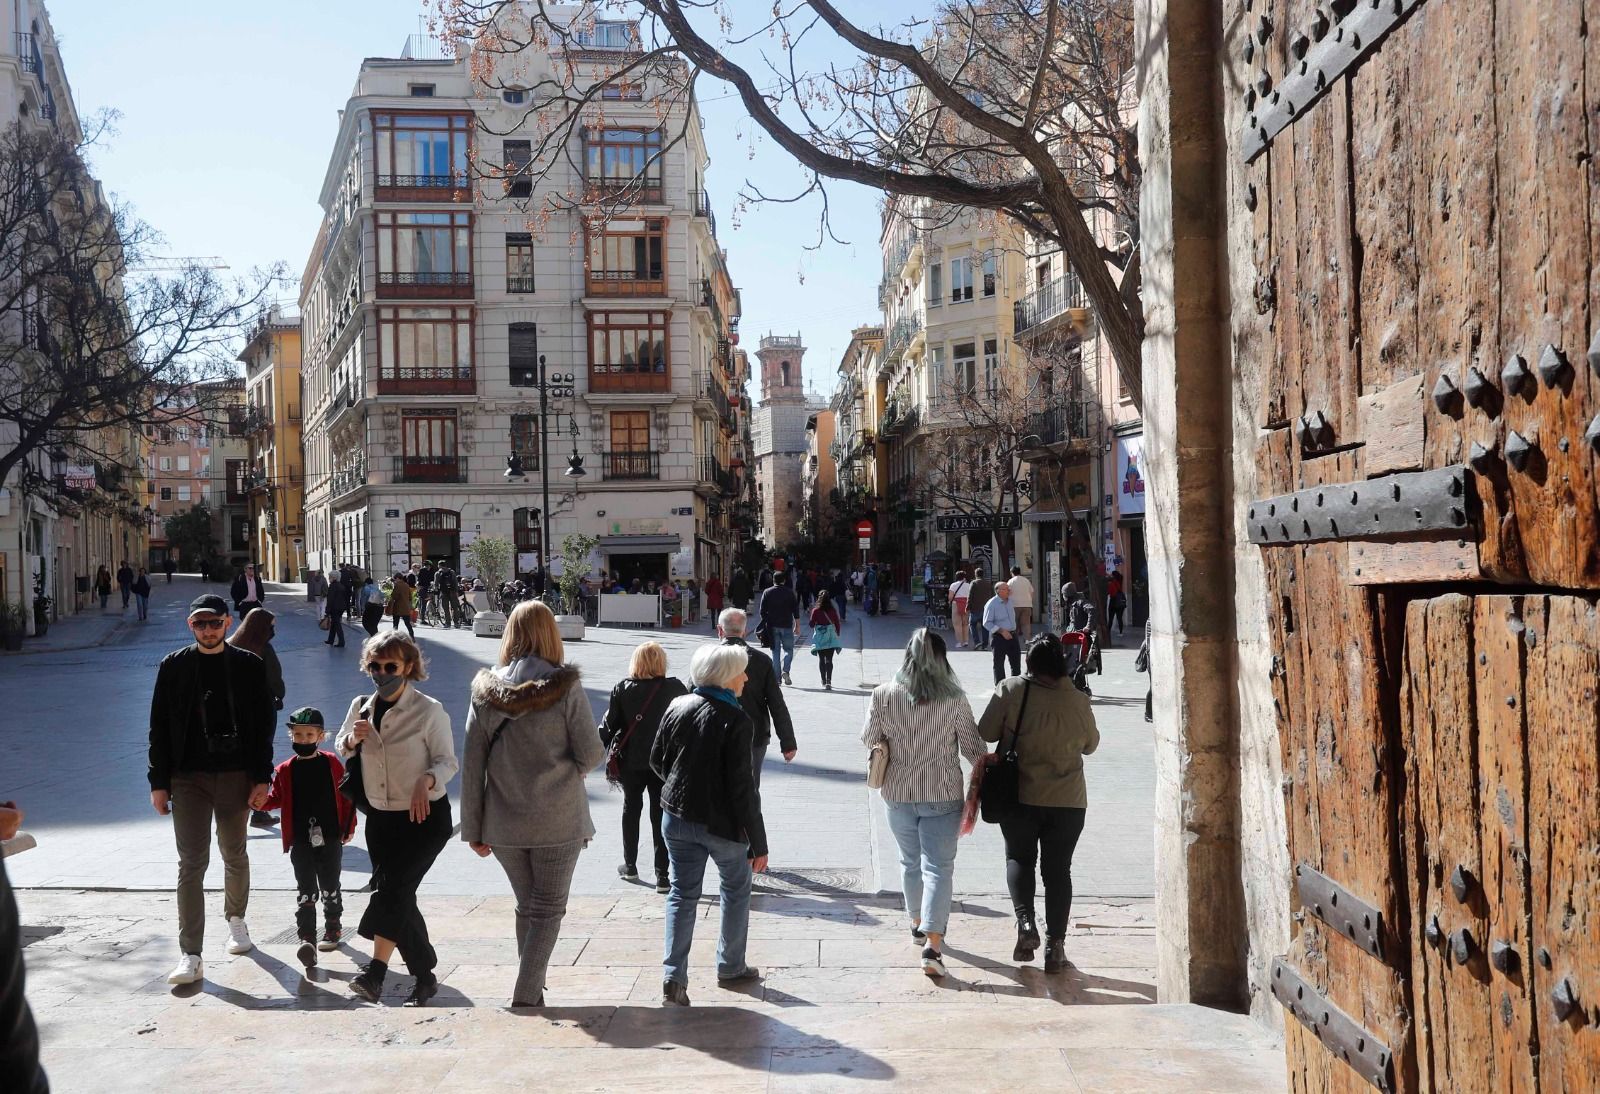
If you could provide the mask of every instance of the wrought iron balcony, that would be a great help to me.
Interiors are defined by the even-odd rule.
[[[691,216],[695,219],[702,219],[706,221],[710,230],[712,237],[716,239],[716,221],[707,190],[692,190],[689,195]]]
[[[405,367],[385,369],[378,378],[378,395],[470,395],[475,393],[475,372],[471,367],[443,366],[439,367]]]
[[[241,427],[245,436],[251,436],[272,430],[274,426],[274,421],[268,408],[252,405],[244,408]]]
[[[394,457],[394,483],[467,483],[467,462],[465,456],[427,456],[404,455]]]
[[[664,199],[662,183],[659,175],[653,176],[645,175],[611,176],[585,176],[584,182],[589,194],[597,198],[624,199],[626,204],[661,205]]]
[[[628,480],[656,480],[660,478],[659,465],[659,453],[652,451],[607,451],[602,453],[602,479],[607,481]]]
[[[888,361],[896,359],[904,355],[916,335],[922,331],[922,322],[919,315],[904,316],[893,325],[885,341],[884,360]]]
[[[1076,443],[1087,444],[1089,439],[1089,401],[1065,401],[1029,416],[1020,445],[1024,451],[1048,451]]]
[[[1080,282],[1076,275],[1069,273],[1033,290],[1013,305],[1014,336],[1037,333],[1047,324],[1072,309],[1087,309],[1087,301]]]
[[[450,189],[467,187],[468,178],[465,172],[459,173],[431,174],[377,175],[376,183],[379,188],[390,189]]]
[[[378,276],[378,294],[380,298],[470,299],[473,295],[473,274],[466,272],[380,272]]]
[[[525,276],[507,276],[507,291],[509,293],[533,293],[535,289],[535,278],[531,275]]]
[[[723,314],[715,293],[714,284],[711,279],[701,279],[694,283],[698,296],[697,306],[704,307],[710,310],[715,328],[720,333],[724,328]]]
[[[367,483],[367,469],[364,461],[357,461],[347,466],[334,471],[329,477],[330,497],[337,497],[365,487]]]

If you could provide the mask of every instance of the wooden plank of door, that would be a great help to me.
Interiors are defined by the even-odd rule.
[[[1407,26],[1401,28],[1349,76],[1355,246],[1359,248],[1359,380],[1362,393],[1380,390],[1405,377],[1423,371],[1417,356],[1417,273],[1412,224],[1413,123],[1417,116],[1410,84],[1417,42]]]
[[[1493,596],[1476,598],[1474,630],[1478,655],[1476,709],[1478,783],[1476,814],[1482,837],[1482,870],[1467,897],[1481,924],[1475,935],[1477,951],[1469,968],[1475,983],[1469,992],[1463,978],[1463,1003],[1468,995],[1472,1006],[1484,1005],[1481,995],[1487,992],[1487,1014],[1493,1048],[1493,1078],[1499,1090],[1533,1090],[1534,1018],[1530,1004],[1525,959],[1530,934],[1527,823],[1528,773],[1524,748],[1533,721],[1526,704],[1524,663],[1533,651],[1523,649],[1524,598]],[[1517,973],[1495,969],[1491,957],[1500,944],[1519,954]],[[1543,611],[1540,598],[1527,598],[1528,607]]]
[[[1284,149],[1270,156],[1269,218],[1271,226],[1270,256],[1267,271],[1272,283],[1272,295],[1276,305],[1271,315],[1272,344],[1261,395],[1260,422],[1266,429],[1285,425],[1302,407],[1300,384],[1300,328],[1295,307],[1298,289],[1297,205],[1299,198],[1295,188],[1295,157],[1285,141]]]
[[[1411,217],[1418,263],[1418,351],[1429,399],[1420,412],[1425,429],[1425,466],[1431,468],[1469,462],[1474,441],[1491,450],[1497,444],[1494,403],[1471,407],[1464,393],[1469,368],[1498,383],[1499,312],[1498,308],[1499,260],[1495,148],[1483,135],[1495,108],[1493,23],[1488,11],[1447,4],[1424,4],[1399,33],[1417,39],[1410,78],[1414,102],[1425,105],[1426,124],[1413,127],[1415,181]],[[1481,518],[1481,564],[1487,577],[1519,581],[1523,572],[1514,526],[1501,519],[1510,508],[1503,464],[1493,460],[1487,467],[1474,466]],[[1441,374],[1448,376],[1457,393],[1442,411],[1430,398]]]
[[[1462,928],[1481,939],[1481,919],[1454,901],[1448,878],[1457,866],[1479,873],[1479,835],[1474,817],[1476,778],[1472,603],[1469,597],[1452,594],[1433,599],[1414,601],[1407,608],[1405,674],[1401,708],[1407,771],[1405,821],[1415,833],[1405,841],[1412,913],[1409,940],[1411,959],[1411,1003],[1419,1035],[1416,1056],[1419,1090],[1492,1091],[1492,1076],[1483,1068],[1484,1050],[1492,1035],[1487,990],[1469,970],[1455,967],[1451,941]]]
[[[1529,868],[1532,879],[1533,961],[1530,965],[1540,1053],[1538,1063],[1541,1088],[1547,1091],[1592,1089],[1600,1070],[1600,861],[1594,850],[1600,842],[1600,649],[1600,618],[1593,603],[1585,598],[1562,596],[1547,598],[1547,622],[1541,631],[1529,620],[1529,635],[1537,635],[1528,656],[1528,761],[1531,774]],[[1555,1008],[1564,981],[1578,1002],[1564,1019]]]
[[[1524,468],[1512,466],[1507,473],[1529,578],[1536,584],[1569,588],[1600,587],[1600,539],[1592,453],[1582,436],[1597,407],[1583,360],[1590,338],[1588,305],[1590,289],[1589,227],[1593,211],[1586,160],[1590,155],[1585,95],[1585,7],[1584,0],[1543,0],[1539,3],[1495,5],[1496,99],[1500,232],[1500,361],[1520,354],[1530,374],[1516,392],[1505,391],[1502,452],[1509,453],[1518,436],[1533,448]],[[1549,346],[1567,359],[1559,379],[1547,383],[1537,366]]]

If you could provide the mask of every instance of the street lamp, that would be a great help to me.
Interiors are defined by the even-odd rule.
[[[550,552],[550,521],[548,435],[549,399],[575,399],[576,373],[547,373],[545,355],[538,357],[538,379],[540,425],[539,429],[541,484],[541,565],[548,576]],[[576,479],[586,476],[582,458],[576,447],[577,428],[575,420],[569,414],[569,428],[573,441],[573,452],[568,458],[568,467],[564,473],[567,477]],[[505,478],[509,481],[524,481],[526,476],[518,454],[513,453],[508,457]]]

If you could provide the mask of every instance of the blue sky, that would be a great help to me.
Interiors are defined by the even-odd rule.
[[[398,54],[408,34],[418,32],[418,0],[277,0],[272,4],[105,0],[53,0],[51,15],[80,114],[110,107],[121,113],[117,131],[93,158],[101,180],[166,237],[168,255],[221,256],[237,272],[283,260],[298,277],[320,221],[317,195],[342,107],[364,56]],[[734,196],[747,179],[773,195],[796,192],[804,182],[795,164],[765,140],[750,141],[752,126],[724,86],[706,77],[701,94],[712,161],[708,179],[722,240],[744,299],[743,344],[752,348],[763,333],[800,333],[807,343],[806,376],[819,392],[832,391],[837,363],[853,326],[877,321],[876,289],[879,278],[877,193],[848,183],[829,184],[834,231],[850,245],[803,251],[816,235],[816,206],[751,206],[733,227]]]

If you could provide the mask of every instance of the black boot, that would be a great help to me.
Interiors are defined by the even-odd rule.
[[[1040,944],[1040,937],[1032,912],[1028,912],[1017,915],[1017,938],[1012,958],[1019,962],[1028,962],[1034,960],[1035,952]]]
[[[1056,973],[1062,971],[1068,963],[1064,953],[1064,940],[1059,937],[1049,937],[1046,942],[1044,961],[1044,972],[1049,973]]]
[[[360,973],[349,982],[350,991],[369,1002],[377,1002],[381,995],[387,971],[387,963],[374,959],[361,968]]]

